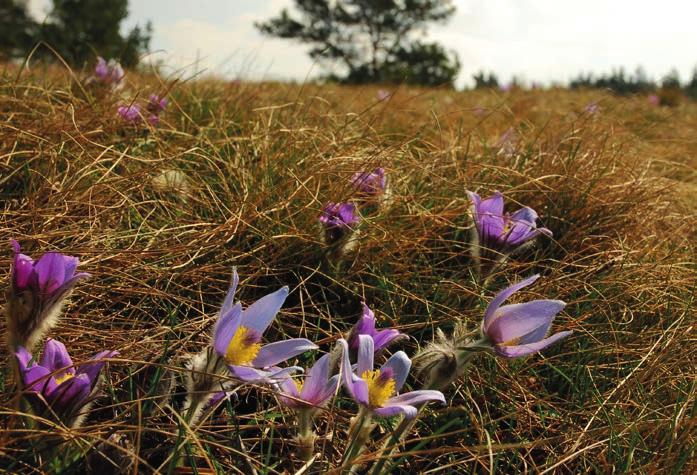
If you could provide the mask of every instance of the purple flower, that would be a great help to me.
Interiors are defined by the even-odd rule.
[[[384,193],[387,185],[384,168],[380,167],[371,172],[359,172],[354,175],[351,181],[359,193],[372,197],[376,197]]]
[[[102,57],[98,57],[96,66],[95,67],[95,75],[99,81],[105,84],[111,85],[116,88],[120,87],[125,74],[120,64],[113,59],[110,59],[108,63]]]
[[[357,374],[353,372],[349,358],[349,345],[344,339],[340,339],[338,343],[343,347],[342,376],[345,388],[356,402],[376,415],[385,417],[403,414],[405,418],[414,418],[417,414],[417,406],[425,402],[433,400],[445,403],[444,395],[439,391],[431,390],[419,390],[406,393],[398,394],[405,382],[412,363],[403,351],[399,351],[391,356],[378,370],[374,370],[374,341],[369,335],[360,335],[357,359]]]
[[[160,97],[153,93],[150,97],[146,108],[148,112],[157,115],[165,110],[168,104],[168,99],[165,97]]]
[[[650,94],[647,99],[648,99],[649,104],[650,104],[653,106],[659,106],[660,104],[660,97],[656,94]]]
[[[379,352],[384,349],[392,343],[400,339],[407,338],[407,336],[403,334],[396,329],[375,330],[376,320],[374,314],[367,305],[363,302],[363,314],[351,331],[348,340],[349,347],[353,350],[357,350],[359,346],[359,335],[368,335],[373,339],[375,352]]]
[[[589,104],[584,108],[585,112],[591,115],[593,115],[599,112],[600,108],[600,106],[596,103],[594,102]]]
[[[141,122],[143,118],[141,109],[140,105],[134,103],[129,105],[123,105],[119,106],[117,110],[118,114],[123,120],[127,122],[136,123]]]
[[[524,207],[512,214],[504,213],[504,202],[502,194],[496,190],[493,196],[482,200],[477,193],[467,191],[473,205],[473,216],[476,230],[477,244],[482,247],[506,254],[511,252],[525,243],[541,234],[552,237],[552,232],[545,228],[537,228],[536,222],[538,215],[532,208]]]
[[[330,354],[324,354],[313,366],[307,373],[304,379],[299,381],[287,374],[283,377],[277,385],[278,390],[280,394],[280,401],[288,407],[296,410],[318,408],[324,406],[331,398],[335,394],[339,380],[339,375],[331,376],[330,371]]]
[[[338,203],[329,202],[325,206],[319,220],[325,231],[325,239],[328,244],[336,243],[353,232],[355,226],[360,222],[360,216],[354,203],[347,202],[343,203]]]
[[[500,90],[503,92],[509,92],[513,89],[514,85],[511,81],[500,86]]]
[[[270,325],[283,304],[288,294],[288,287],[284,287],[260,299],[243,311],[240,303],[232,304],[239,279],[236,271],[233,271],[233,281],[224,301],[214,330],[213,345],[217,354],[224,359],[232,375],[238,379],[249,382],[271,382],[296,369],[295,367],[280,369],[276,365],[305,351],[318,348],[315,344],[304,338],[290,339],[262,345],[261,340],[263,334]]]
[[[571,334],[573,331],[562,331],[547,338],[553,319],[566,306],[565,302],[558,300],[535,300],[519,304],[500,305],[517,291],[533,283],[538,279],[540,275],[535,275],[529,278],[510,286],[497,294],[491,301],[484,314],[481,329],[482,335],[492,346],[493,351],[498,355],[509,358],[523,357],[540,351]]]
[[[379,101],[384,101],[390,98],[391,97],[391,93],[389,91],[382,89],[381,89],[377,91],[377,97]]]
[[[99,373],[106,362],[104,359],[115,357],[119,353],[115,351],[103,351],[98,353],[86,363],[75,367],[64,345],[56,340],[48,339],[38,365],[32,361],[33,357],[24,347],[19,347],[15,353],[19,364],[19,368],[26,391],[41,396],[52,412],[56,413],[65,424],[72,425],[86,406],[94,392],[98,382]]]
[[[14,255],[11,277],[11,289],[8,299],[8,331],[12,347],[23,346],[31,349],[41,335],[54,321],[64,300],[78,281],[89,277],[88,273],[76,273],[79,262],[78,258],[55,252],[47,252],[37,261],[22,253],[18,241],[11,240]]]

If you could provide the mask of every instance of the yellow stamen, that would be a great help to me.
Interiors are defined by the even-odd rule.
[[[387,378],[382,375],[380,370],[373,371],[364,371],[361,376],[366,382],[368,387],[368,393],[369,405],[372,407],[382,407],[394,393],[396,384],[394,378]]]
[[[74,377],[74,373],[66,372],[64,373],[53,377],[58,385],[59,385],[68,380]]]
[[[292,379],[292,380],[295,385],[297,389],[298,394],[300,394],[302,391],[304,383],[304,380],[300,380]]]
[[[232,365],[246,365],[252,362],[256,357],[261,347],[261,344],[253,339],[249,328],[242,326],[240,326],[235,333],[228,346],[226,351],[225,358],[228,363]]]

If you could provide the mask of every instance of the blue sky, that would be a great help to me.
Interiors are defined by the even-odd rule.
[[[697,28],[693,25],[697,14],[697,3],[686,0],[508,0],[454,0],[458,13],[445,25],[434,25],[429,31],[428,37],[457,52],[463,65],[458,84],[469,84],[472,74],[482,69],[495,71],[503,81],[516,74],[528,81],[566,81],[581,71],[607,72],[614,67],[623,66],[630,72],[641,64],[651,77],[659,78],[676,66],[684,81],[697,63],[697,55],[692,47],[697,41]],[[318,74],[319,70],[305,54],[306,48],[292,42],[262,37],[253,27],[253,22],[269,18],[286,6],[292,6],[293,0],[131,0],[128,26],[151,20],[154,28],[151,57],[192,75],[197,70],[229,77],[240,76],[251,79],[302,79]],[[51,0],[29,0],[30,9],[37,16],[44,14]]]

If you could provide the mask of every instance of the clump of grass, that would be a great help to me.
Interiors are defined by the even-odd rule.
[[[400,87],[388,101],[376,101],[377,88],[267,83],[231,84],[204,78],[171,87],[171,103],[157,128],[124,128],[108,98],[96,101],[76,88],[73,75],[54,67],[19,71],[8,66],[0,74],[0,186],[2,235],[16,238],[29,250],[69,250],[94,277],[77,290],[55,334],[79,361],[106,347],[119,350],[122,364],[111,365],[102,397],[80,429],[20,427],[11,393],[11,365],[2,361],[2,467],[13,473],[85,471],[98,448],[113,447],[134,471],[167,471],[172,445],[179,439],[187,465],[206,470],[278,473],[303,467],[293,454],[294,422],[266,389],[247,388],[196,427],[187,427],[174,410],[184,394],[170,402],[161,397],[163,390],[185,391],[174,383],[182,361],[205,345],[233,265],[244,275],[242,300],[249,302],[284,284],[292,290],[273,332],[278,336],[306,337],[327,347],[357,320],[364,300],[384,319],[413,337],[407,350],[430,342],[437,328],[451,328],[456,317],[474,329],[492,292],[472,282],[467,189],[504,192],[509,200],[536,208],[555,239],[541,241],[492,277],[498,289],[517,275],[544,274],[544,282],[536,292],[569,302],[559,324],[577,335],[543,356],[507,363],[487,358],[447,392],[449,407],[434,407],[406,440],[405,451],[385,464],[408,473],[435,471],[646,472],[687,470],[694,459],[695,376],[694,371],[695,213],[695,143],[691,136],[697,121],[697,105],[685,103],[672,110],[654,110],[640,98],[617,98],[584,91],[517,91],[504,99],[491,92],[455,92]],[[353,173],[384,166],[390,181],[390,204],[364,218],[357,244],[339,270],[326,265],[318,217],[325,202],[349,200]],[[341,403],[317,415],[318,434],[336,434],[316,443],[321,456],[307,470],[315,473],[339,466],[342,430],[352,413]],[[129,89],[143,96],[166,83],[162,77],[129,73]],[[389,420],[381,425],[381,436],[360,455],[360,462],[375,460],[391,429]],[[516,131],[515,149],[499,154],[495,142],[510,128]],[[35,458],[31,447],[53,447],[51,458]],[[602,106],[591,118],[583,109],[591,101]],[[3,260],[9,269],[9,243]]]

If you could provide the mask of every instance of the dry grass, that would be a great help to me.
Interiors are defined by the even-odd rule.
[[[430,340],[436,327],[450,329],[456,317],[475,327],[494,289],[538,271],[545,277],[528,293],[569,302],[555,327],[576,331],[572,337],[540,356],[509,362],[480,356],[465,380],[447,390],[448,407],[432,406],[410,437],[409,456],[393,471],[409,473],[532,473],[687,472],[695,468],[696,381],[694,316],[697,167],[697,105],[685,101],[675,108],[654,108],[643,98],[616,98],[600,92],[534,91],[501,96],[491,91],[463,92],[399,88],[390,101],[377,101],[377,88],[274,84],[232,84],[206,79],[171,86],[154,76],[128,76],[130,94],[171,90],[172,102],[158,130],[125,128],[116,117],[114,99],[90,100],[66,72],[40,67],[22,72],[7,66],[0,76],[0,161],[1,235],[17,239],[32,256],[53,249],[77,255],[94,278],[80,285],[53,336],[65,342],[77,361],[105,348],[120,350],[121,361],[110,364],[105,391],[82,428],[41,430],[12,423],[14,385],[5,357],[2,364],[2,469],[12,473],[83,473],[88,450],[115,432],[128,438],[127,455],[136,462],[130,473],[150,473],[160,466],[180,433],[187,437],[188,464],[221,472],[293,473],[302,466],[293,456],[294,420],[265,389],[249,388],[195,431],[186,432],[172,409],[182,400],[157,397],[158,377],[205,344],[234,264],[242,276],[240,297],[245,304],[284,284],[292,290],[271,336],[304,336],[320,343],[324,351],[357,320],[361,299],[369,303],[384,325],[396,325],[414,338],[403,347],[410,354]],[[509,201],[533,206],[556,236],[510,262],[486,291],[473,283],[468,252],[468,190],[502,191]],[[338,271],[325,264],[317,220],[323,202],[350,198],[352,173],[380,165],[387,169],[392,191],[391,204],[365,220],[357,249]],[[322,457],[308,469],[311,474],[339,461],[353,405],[342,399],[319,417]],[[496,141],[511,126],[518,138],[513,154],[499,153]],[[175,169],[185,174],[187,181],[172,188],[158,175]],[[599,100],[600,112],[589,116],[583,108]],[[10,269],[10,244],[3,253],[3,268]],[[32,450],[40,441],[48,449],[41,458]],[[373,434],[387,438],[391,420]],[[377,456],[377,443],[364,456],[365,461]]]

